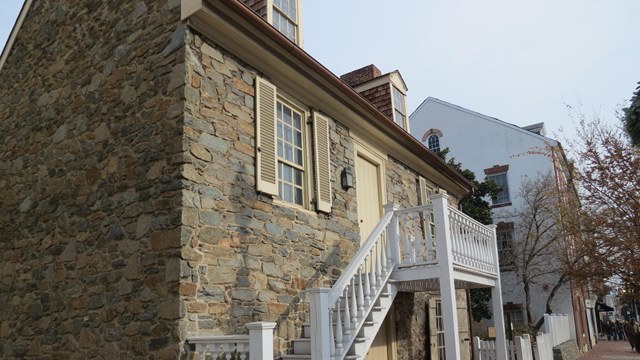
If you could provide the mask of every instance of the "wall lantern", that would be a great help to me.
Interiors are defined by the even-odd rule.
[[[344,190],[348,190],[350,188],[354,188],[354,177],[353,172],[351,168],[346,167],[342,170],[341,177],[341,183]]]

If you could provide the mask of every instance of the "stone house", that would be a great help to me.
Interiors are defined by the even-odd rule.
[[[535,216],[532,211],[522,214],[526,201],[520,193],[523,182],[535,180],[541,175],[549,175],[558,194],[567,199],[577,199],[577,192],[573,182],[570,166],[560,142],[548,136],[543,122],[522,127],[429,96],[411,115],[411,130],[414,136],[433,150],[448,148],[452,157],[474,172],[479,179],[487,177],[502,186],[502,190],[495,199],[491,199],[492,214],[497,226],[498,249],[501,253],[501,275],[505,318],[510,319],[515,329],[521,329],[527,325],[526,296],[520,272],[526,268],[519,259],[514,266],[513,258],[525,254],[529,256],[527,270],[531,276],[530,297],[531,322],[535,324],[542,320],[549,307],[554,313],[568,314],[571,320],[572,339],[585,350],[593,328],[582,289],[567,280],[561,281],[562,259],[552,253],[561,251],[548,244],[544,250],[545,238],[529,236],[527,245],[518,245],[524,242],[523,227],[531,223],[521,219]],[[552,241],[568,249],[573,242],[568,235],[559,235]],[[539,226],[551,224],[539,215],[535,218]]]
[[[334,284],[382,218],[385,203],[405,208],[428,206],[430,191],[440,190],[444,210],[472,186],[409,134],[404,99],[407,89],[398,72],[382,75],[371,66],[364,69],[374,75],[347,85],[303,50],[300,1],[270,0],[64,1],[26,1],[0,60],[0,258],[0,358],[89,358],[174,359],[187,357],[190,335],[246,333],[247,322],[275,321],[275,356],[288,354],[310,320],[307,290]],[[475,278],[467,273],[465,282],[453,278],[441,311],[437,287],[416,281],[395,293],[373,350],[392,359],[417,359],[443,355],[445,332],[459,358],[470,357],[466,289]],[[442,323],[443,313],[455,320],[455,331]],[[491,272],[482,286],[495,286],[496,276]],[[372,93],[374,86],[389,90]],[[379,96],[378,104],[366,96]]]

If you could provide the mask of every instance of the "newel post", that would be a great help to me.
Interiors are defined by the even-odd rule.
[[[494,320],[494,324],[496,331],[496,353],[497,359],[503,360],[507,360],[507,345],[504,316],[501,286],[501,281],[498,261],[499,257],[497,248],[496,229],[496,225],[487,225],[491,230],[493,239],[492,246],[493,257],[496,263],[496,285],[491,288],[492,302],[492,308]]]
[[[245,324],[249,332],[250,360],[273,360],[273,331],[276,326],[276,322],[253,322]]]
[[[329,296],[330,288],[312,288],[307,291],[309,295],[310,305],[310,318],[311,360],[329,360],[331,356],[331,345],[330,341],[333,341],[332,337],[331,324],[329,310]]]
[[[436,229],[437,260],[441,268],[440,285],[440,289],[444,322],[445,342],[446,346],[445,354],[447,359],[459,359],[461,354],[458,327],[458,321],[456,301],[456,294],[453,269],[453,253],[452,242],[449,218],[448,199],[447,193],[443,191],[431,197],[433,206]]]
[[[400,206],[396,204],[391,203],[383,206],[385,213],[389,212],[393,212],[394,214],[389,224],[389,228],[387,241],[389,246],[390,253],[388,255],[395,265],[400,264],[401,257],[400,254],[400,239],[399,224],[399,220],[395,212],[400,209]]]

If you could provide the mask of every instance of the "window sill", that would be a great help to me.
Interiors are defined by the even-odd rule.
[[[295,210],[296,211],[300,211],[308,214],[317,216],[317,212],[314,210],[304,207],[301,205],[286,201],[274,196],[273,199],[273,205],[286,208],[291,208]]]
[[[512,202],[507,202],[505,203],[490,205],[490,208],[497,208],[511,206],[512,204]]]

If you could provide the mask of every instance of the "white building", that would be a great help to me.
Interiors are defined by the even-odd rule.
[[[411,133],[432,150],[449,148],[448,158],[452,158],[475,173],[480,182],[487,176],[503,187],[503,191],[492,201],[493,217],[497,227],[498,248],[508,248],[512,241],[518,241],[514,234],[514,219],[508,215],[522,206],[522,200],[519,196],[519,189],[523,179],[535,179],[539,174],[554,173],[556,182],[560,189],[571,190],[570,179],[567,169],[567,162],[559,142],[546,136],[546,131],[543,123],[522,127],[488,116],[467,109],[429,96],[410,117]],[[506,266],[501,271],[504,311],[514,326],[524,325],[525,318],[524,293],[521,280]],[[561,287],[554,297],[551,306],[554,312],[570,314],[572,325],[579,327],[577,339],[583,338],[582,334],[587,332],[584,301],[577,292],[573,292],[568,284]],[[557,275],[552,275],[532,286],[531,311],[534,325],[546,311],[546,302],[552,287],[557,282]]]

